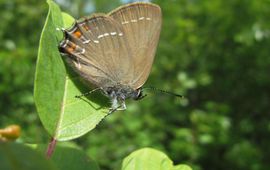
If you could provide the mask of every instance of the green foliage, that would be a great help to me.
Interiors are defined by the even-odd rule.
[[[163,153],[159,151],[149,148],[144,148],[134,152],[124,159],[123,163],[122,164],[122,170],[190,170],[192,169],[185,165],[181,165],[173,166],[173,165],[172,161]]]
[[[11,143],[1,143],[0,148],[0,168],[4,170],[34,170],[38,169],[43,170],[67,170],[65,169],[74,170],[100,170],[96,162],[91,159],[80,149],[72,145],[68,144],[62,144],[57,146],[53,156],[49,159],[44,157],[46,150],[46,145],[38,144],[40,145],[33,145],[25,146],[21,144]]]
[[[59,143],[56,148],[54,153],[51,158],[51,160],[54,164],[57,169],[62,170],[100,170],[96,162],[88,157],[81,149],[71,144],[67,143],[59,144],[61,143]],[[32,145],[33,148],[39,152],[43,154],[46,152],[47,146],[42,144],[38,144],[40,145]]]
[[[0,168],[7,170],[23,170],[42,169],[51,170],[67,170],[65,169],[74,170],[100,170],[96,162],[88,157],[83,151],[73,144],[69,143],[65,143],[57,145],[56,149],[53,155],[50,159],[45,159],[44,154],[46,151],[46,145],[41,144],[37,145],[33,145],[25,146],[21,144],[11,143],[1,143],[0,148],[0,161],[1,163]],[[122,170],[163,170],[190,170],[192,169],[185,165],[180,165],[174,166],[171,160],[163,153],[157,150],[149,148],[143,148],[132,153],[123,160],[122,166]]]
[[[95,102],[84,102],[88,99],[80,99],[74,97],[82,93],[80,87],[83,88],[77,75],[73,74],[68,75],[63,61],[58,50],[59,40],[63,39],[61,31],[56,30],[63,27],[68,24],[69,28],[73,22],[73,18],[67,14],[62,14],[60,9],[54,2],[49,0],[48,2],[49,6],[49,11],[41,37],[37,62],[34,94],[36,106],[41,120],[44,126],[51,136],[52,136],[59,141],[74,139],[86,133],[92,129],[105,117],[109,110],[100,108],[100,105]]]
[[[34,170],[38,169],[43,170],[56,170],[56,169],[52,162],[39,153],[38,153],[34,151],[28,147],[21,145],[23,144],[9,143],[4,143],[0,142],[0,159],[1,165],[0,163],[0,168],[4,170]]]
[[[0,14],[1,18],[0,31],[0,95],[0,126],[2,128],[10,124],[18,124],[24,127],[21,140],[28,141],[34,140],[37,141],[45,140],[46,135],[42,135],[44,131],[39,122],[38,116],[35,109],[33,97],[33,91],[35,67],[38,44],[47,11],[46,4],[42,1],[31,0],[9,1],[0,0]]]
[[[95,158],[102,169],[120,169],[121,160],[132,151],[142,147],[153,147],[165,152],[175,162],[181,162],[191,165],[193,169],[222,170],[228,169],[247,170],[253,170],[270,169],[270,164],[268,160],[270,156],[269,137],[270,129],[269,120],[270,82],[269,75],[270,61],[269,54],[270,38],[269,29],[270,3],[266,0],[208,0],[200,1],[180,0],[154,1],[161,6],[163,13],[163,26],[159,46],[153,68],[146,86],[149,85],[183,94],[185,99],[177,99],[158,94],[150,95],[142,101],[136,102],[131,101],[127,105],[128,109],[124,112],[117,112],[107,118],[93,131],[80,139],[76,140],[91,157]],[[39,36],[46,17],[47,7],[44,1],[27,0],[13,1],[2,1],[0,3],[1,11],[0,38],[1,42],[0,47],[0,108],[1,112],[0,127],[16,123],[21,124],[23,134],[19,141],[46,141],[47,136],[40,126],[34,106],[32,93],[34,78],[35,63],[38,46]],[[109,1],[87,0],[69,1],[64,4],[66,12],[78,16],[89,15],[89,11],[106,12],[118,6],[121,1]]]

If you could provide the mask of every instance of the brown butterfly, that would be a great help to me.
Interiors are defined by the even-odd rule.
[[[65,36],[64,40],[60,43],[59,50],[66,55],[67,62],[72,66],[74,70],[88,82],[104,92],[112,101],[111,112],[118,110],[126,110],[125,100],[129,98],[136,100],[140,99],[144,97],[141,90],[149,75],[152,65],[159,39],[161,29],[162,17],[160,6],[150,3],[137,2],[121,6],[107,14],[95,14],[90,17],[79,19],[70,29],[64,30]]]

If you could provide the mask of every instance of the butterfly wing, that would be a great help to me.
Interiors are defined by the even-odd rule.
[[[73,27],[65,31],[65,38],[60,44],[60,50],[68,55],[67,60],[80,75],[90,82],[94,84],[99,87],[108,87],[116,85],[117,83],[126,84],[130,83],[131,79],[127,76],[134,66],[131,64],[132,60],[130,52],[130,48],[127,42],[124,31],[121,25],[110,17],[102,14],[98,14],[89,18],[85,18],[80,21],[76,22]]]
[[[137,89],[143,85],[147,79],[151,70],[152,65],[158,43],[161,27],[162,20],[161,17],[161,10],[159,6],[149,3],[144,3],[140,2],[138,3],[134,3],[127,5],[121,7],[115,10],[108,14],[110,16],[120,24],[121,24],[123,28],[126,33],[127,40],[130,46],[134,66],[133,79],[130,85],[132,88]]]

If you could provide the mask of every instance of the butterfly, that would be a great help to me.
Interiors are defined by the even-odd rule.
[[[68,64],[87,82],[97,87],[96,89],[100,90],[112,101],[111,113],[117,110],[126,110],[125,100],[130,98],[136,100],[142,99],[145,95],[142,92],[142,87],[145,83],[150,73],[159,39],[162,22],[162,15],[160,7],[152,3],[136,2],[121,6],[107,14],[97,14],[77,20],[71,28],[64,30],[64,38],[60,43],[59,48],[60,52],[65,54],[65,58]]]

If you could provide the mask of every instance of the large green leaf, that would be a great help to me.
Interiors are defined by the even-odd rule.
[[[65,144],[61,144],[57,145],[53,155],[52,155],[51,159],[55,166],[60,170],[100,170],[97,163],[93,160],[88,157],[82,150],[74,146],[69,145],[64,143]],[[31,146],[40,152],[43,153],[46,151],[47,146],[42,144],[33,146]]]
[[[65,67],[65,63],[62,58],[58,50],[59,41],[63,38],[63,34],[61,31],[57,31],[59,28],[68,27],[73,23],[74,19],[66,13],[62,13],[59,7],[53,1],[48,0],[49,10],[45,24],[41,35],[38,55],[35,80],[34,95],[36,105],[39,116],[45,128],[49,133],[53,137],[57,140],[61,141],[73,139],[82,135],[93,129],[108,113],[108,109],[100,107],[103,102],[98,97],[91,95],[91,101],[87,98],[77,99],[75,96],[90,90],[82,84],[77,74],[75,74],[67,67]]]
[[[149,148],[143,148],[132,153],[127,157],[124,160],[122,164],[122,170],[192,170],[191,168],[185,165],[180,165],[174,166],[172,161],[168,158],[168,156],[161,152],[157,150]]]
[[[1,143],[0,141],[0,169],[3,170],[38,170],[36,169],[43,170],[55,170],[56,168],[51,161],[45,158],[45,156],[34,151],[32,149],[20,144],[12,143]]]

